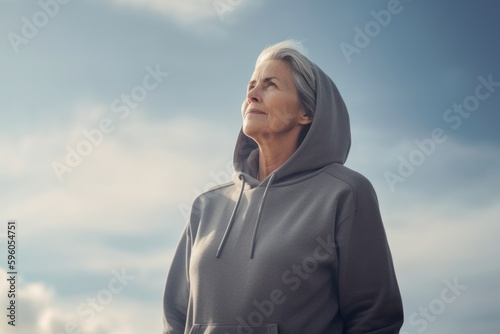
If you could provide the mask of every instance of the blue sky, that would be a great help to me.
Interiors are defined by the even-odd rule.
[[[498,132],[500,100],[500,58],[498,11],[500,7],[494,0],[463,1],[439,0],[364,1],[134,0],[27,1],[0,0],[0,154],[0,181],[1,259],[5,259],[7,219],[17,219],[19,228],[18,333],[54,334],[75,331],[100,334],[161,332],[161,301],[165,277],[191,201],[202,190],[230,177],[233,146],[241,123],[239,108],[257,56],[265,46],[289,38],[302,40],[311,58],[331,76],[339,88],[350,111],[353,143],[347,165],[369,177],[377,191],[404,301],[406,322],[402,333],[492,333],[500,328],[498,275],[500,196],[500,136]],[[1,332],[15,333],[2,321]],[[5,271],[6,260],[0,261],[0,270]],[[355,53],[344,52],[348,44]],[[70,152],[83,152],[79,159]],[[1,292],[7,289],[2,278]]]

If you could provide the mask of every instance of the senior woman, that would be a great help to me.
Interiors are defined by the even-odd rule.
[[[266,48],[258,57],[242,108],[243,125],[236,142],[233,180],[203,193],[194,200],[190,218],[177,248],[167,279],[164,298],[164,334],[192,333],[215,334],[277,334],[398,333],[403,321],[402,303],[390,253],[374,190],[366,178],[344,166],[350,146],[350,128],[347,110],[336,87],[329,77],[300,51],[300,43],[285,41]]]

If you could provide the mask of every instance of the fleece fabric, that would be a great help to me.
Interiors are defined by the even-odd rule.
[[[351,143],[349,117],[343,100],[332,80],[317,66],[313,64],[316,84],[316,108],[313,122],[305,138],[294,154],[279,168],[263,181],[258,180],[258,148],[256,143],[240,131],[234,154],[234,174],[231,182],[216,187],[198,196],[193,203],[190,219],[180,240],[168,274],[164,296],[164,334],[319,334],[362,333],[383,334],[398,333],[403,321],[402,303],[394,268],[375,192],[369,181],[362,175],[344,166]]]

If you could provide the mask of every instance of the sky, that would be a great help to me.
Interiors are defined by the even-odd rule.
[[[206,189],[230,179],[233,150],[241,124],[240,107],[258,54],[268,45],[290,38],[301,40],[311,59],[334,79],[349,109],[353,143],[346,165],[368,177],[376,189],[404,303],[405,323],[401,333],[452,334],[497,333],[500,326],[500,265],[500,191],[500,83],[499,4],[493,0],[462,1],[446,0],[302,1],[290,0],[110,0],[0,0],[0,221],[0,277],[7,276],[8,222],[16,220],[16,328],[7,324],[8,280],[0,279],[2,311],[1,333],[32,334],[90,333],[95,334],[161,333],[162,298],[166,275],[193,198]]]

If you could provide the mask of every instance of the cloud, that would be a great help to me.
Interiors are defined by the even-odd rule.
[[[446,304],[446,309],[442,315],[432,315],[436,319],[429,323],[425,333],[473,333],[479,328],[493,328],[497,321],[493,314],[498,313],[497,293],[492,291],[497,284],[495,277],[500,276],[500,269],[492,265],[500,251],[498,215],[500,196],[497,190],[500,185],[498,174],[500,166],[500,152],[498,147],[485,143],[472,143],[462,141],[449,132],[446,142],[437,144],[435,148],[404,182],[398,183],[394,192],[390,190],[384,177],[384,171],[391,170],[396,174],[399,162],[398,156],[408,157],[418,147],[413,141],[392,132],[381,132],[372,127],[359,126],[353,127],[354,144],[348,162],[353,169],[360,171],[372,181],[377,192],[405,306],[406,321],[403,333],[420,333],[424,327],[413,325],[409,318],[416,312],[418,317],[413,319],[422,319],[418,312],[423,308],[428,308],[430,303],[440,298],[440,293],[446,286],[445,281],[457,279],[459,283],[468,287],[453,304]],[[475,306],[480,300],[482,306],[480,312]],[[414,139],[424,140],[425,135]]]
[[[497,171],[500,167],[500,150],[496,146],[486,143],[472,143],[456,138],[455,133],[447,129],[443,129],[443,140],[439,142],[434,141],[431,135],[432,129],[417,137],[409,139],[391,131],[380,131],[375,128],[364,125],[356,125],[352,130],[354,140],[348,161],[348,166],[363,173],[373,182],[378,193],[389,200],[391,208],[395,208],[403,201],[413,200],[439,204],[438,198],[452,198],[466,207],[480,205],[499,198],[496,190],[500,185],[500,180]],[[403,178],[397,180],[391,185],[386,176],[387,171]],[[429,194],[433,194],[435,201],[428,201]]]
[[[195,196],[207,187],[229,178],[228,162],[231,156],[236,133],[217,123],[201,120],[186,115],[161,121],[145,119],[146,110],[137,110],[126,120],[113,119],[116,129],[111,133],[103,135],[102,142],[94,148],[71,173],[64,174],[63,183],[59,182],[51,165],[54,160],[66,164],[67,146],[74,148],[83,140],[88,140],[81,131],[95,129],[101,118],[110,117],[101,106],[84,106],[74,111],[74,119],[71,124],[43,128],[25,135],[0,134],[0,152],[10,158],[0,161],[0,181],[3,187],[0,197],[0,203],[3,220],[13,218],[18,221],[19,237],[24,245],[23,250],[30,255],[25,262],[25,272],[64,289],[65,298],[93,286],[91,279],[88,283],[77,279],[81,275],[96,280],[114,268],[127,267],[137,278],[137,287],[143,296],[161,295],[167,270],[176,244],[186,220],[180,209],[181,204],[189,208]],[[48,310],[43,318],[49,329],[68,320],[58,310]],[[79,285],[71,285],[75,278]]]
[[[141,7],[164,15],[177,22],[185,26],[197,23],[205,22],[218,17],[223,20],[224,16],[228,16],[236,10],[249,5],[250,1],[238,0],[240,1],[218,0],[186,0],[182,1],[172,0],[112,0],[116,5],[125,6]]]
[[[3,211],[7,216],[31,222],[30,229],[24,233],[34,235],[52,228],[88,231],[97,229],[101,232],[139,232],[145,225],[136,223],[158,210],[176,210],[180,203],[191,203],[196,194],[209,180],[209,171],[225,170],[228,158],[232,155],[233,132],[214,123],[200,121],[195,118],[182,117],[160,122],[145,120],[139,112],[123,121],[116,120],[114,133],[104,134],[100,144],[91,146],[90,154],[81,157],[80,163],[69,172],[61,174],[63,183],[58,182],[53,166],[54,161],[69,167],[67,160],[70,150],[77,152],[80,143],[90,141],[83,133],[97,128],[98,121],[106,115],[95,111],[103,109],[97,107],[86,111],[87,119],[78,113],[73,124],[69,128],[51,129],[29,134],[20,138],[4,137],[0,145],[0,152],[11,159],[0,161],[0,170],[7,185],[0,196],[3,202]],[[160,226],[165,221],[149,221],[149,227]],[[177,222],[184,220],[179,213]]]
[[[213,6],[212,1],[194,0],[179,1],[173,0],[113,0],[114,3],[118,5],[133,6],[146,8],[150,10],[164,14],[173,19],[175,19],[185,23],[194,22],[204,20],[212,17],[216,14]]]
[[[452,303],[446,303],[443,313],[439,310],[431,314],[433,320],[428,323],[427,333],[472,333],[486,322],[490,328],[497,321],[494,315],[498,313],[497,293],[495,292],[500,269],[492,265],[495,261],[500,250],[498,239],[500,228],[498,221],[498,207],[500,207],[500,198],[487,205],[480,207],[469,206],[465,207],[457,206],[453,199],[432,199],[425,201],[412,201],[401,207],[393,209],[391,213],[383,216],[405,307],[405,333],[420,333],[424,328],[416,322],[409,319],[423,319],[422,311],[432,306],[435,310],[444,289],[448,286],[446,282],[457,282],[461,289]],[[481,312],[476,308],[477,303],[481,303]],[[466,323],[462,324],[463,319],[467,319]]]
[[[498,223],[498,208],[500,204],[500,197],[489,206],[476,209],[472,208],[463,209],[451,205],[453,201],[442,201],[430,204],[424,203],[410,204],[385,216],[385,221],[395,256],[406,270],[422,277],[436,277],[455,269],[459,273],[470,275],[480,274],[491,268],[490,263],[479,259],[485,259],[500,251],[500,246],[495,241],[500,231]],[[463,267],[464,262],[469,263],[468,267]]]
[[[11,333],[22,334],[51,334],[82,333],[105,334],[128,334],[161,332],[161,305],[155,305],[143,304],[138,307],[137,302],[127,299],[123,296],[117,295],[108,303],[100,305],[98,297],[96,304],[86,308],[86,313],[79,312],[78,308],[81,304],[90,305],[87,298],[94,298],[99,295],[99,291],[93,291],[75,298],[63,298],[58,295],[56,289],[49,287],[45,284],[37,282],[27,282],[21,279],[17,287],[17,312],[16,327],[8,326],[5,320],[0,323],[0,331],[7,334]],[[6,291],[6,282],[3,278],[0,283],[0,291]],[[0,277],[6,277],[6,272],[0,268]]]
[[[143,9],[151,13],[159,14],[184,28],[194,32],[198,35],[222,38],[227,38],[231,31],[227,27],[239,24],[247,18],[248,14],[260,9],[264,2],[260,0],[186,0],[182,1],[174,0],[109,0],[115,5],[124,8],[134,8]]]

